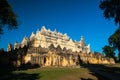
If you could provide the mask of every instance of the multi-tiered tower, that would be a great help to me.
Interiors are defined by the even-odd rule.
[[[15,43],[14,46],[14,50],[11,44],[8,45],[8,49],[7,49],[9,53],[17,53],[17,56],[15,57],[23,56],[23,55],[20,54],[24,54],[24,59],[25,60],[23,60],[25,64],[29,62],[32,64],[39,64],[39,65],[44,67],[45,66],[74,66],[84,63],[85,64],[89,63],[90,64],[113,64],[115,63],[113,59],[109,58],[105,58],[102,54],[96,53],[92,54],[91,50],[90,49],[90,45],[86,45],[86,44],[83,37],[81,37],[80,41],[76,41],[71,39],[70,38],[66,33],[64,34],[61,33],[56,31],[57,30],[51,31],[49,28],[48,30],[44,27],[46,26],[42,26],[41,30],[37,30],[36,33],[34,33],[32,32],[31,36],[28,38],[25,36],[22,41],[21,43]],[[16,61],[18,65],[19,67],[21,62],[21,64],[22,64],[21,60],[18,59],[18,61]],[[13,50],[13,52],[10,51]],[[82,60],[82,63],[81,62]]]
[[[79,42],[75,41],[74,41],[71,39],[69,37],[66,33],[64,34],[61,33],[56,31],[57,30],[51,31],[49,28],[48,30],[44,27],[46,26],[42,26],[41,30],[37,30],[36,33],[36,35],[33,31],[32,33],[30,37],[31,38],[24,37],[21,43],[17,45],[17,44],[16,42],[14,48],[18,48],[18,45],[22,47],[23,47],[29,43],[30,42],[32,42],[32,47],[37,47],[41,46],[43,48],[50,48],[48,47],[52,44],[55,46],[53,47],[57,47],[59,45],[63,50],[64,46],[66,49],[71,49],[74,53],[75,51],[80,52],[89,53],[90,51],[90,45],[86,46],[85,42],[83,37],[82,36]]]

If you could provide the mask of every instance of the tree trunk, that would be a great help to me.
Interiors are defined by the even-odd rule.
[[[120,61],[120,46],[118,49],[118,61]]]

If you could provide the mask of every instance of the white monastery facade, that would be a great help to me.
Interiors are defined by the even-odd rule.
[[[81,37],[80,41],[76,42],[78,41],[74,41],[71,39],[69,37],[66,33],[64,34],[61,33],[56,31],[57,30],[51,31],[50,29],[46,29],[45,26],[42,26],[41,30],[37,30],[36,33],[36,35],[33,31],[30,37],[29,38],[25,37],[23,39],[21,43],[19,44],[20,43],[15,43],[14,45],[14,49],[16,48],[23,47],[29,43],[30,42],[32,43],[32,47],[37,47],[41,46],[43,48],[50,48],[48,47],[52,44],[53,44],[55,48],[56,47],[59,45],[63,50],[64,46],[66,49],[71,49],[73,53],[74,52],[76,51],[79,52],[90,53],[91,49],[90,50],[90,45],[86,45],[84,41],[84,39],[85,38]]]

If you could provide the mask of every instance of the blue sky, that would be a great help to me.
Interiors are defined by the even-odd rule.
[[[18,18],[19,25],[17,30],[9,30],[6,28],[4,28],[4,34],[2,35],[0,35],[0,48],[4,48],[6,51],[8,43],[10,43],[14,44],[16,41],[20,43],[25,35],[28,37],[31,35],[32,31],[36,32],[37,29],[42,29],[40,28],[44,25],[48,29],[54,30],[55,29],[60,32],[62,33],[66,33],[74,40],[75,40],[79,41],[81,36],[85,36],[84,37],[86,44],[88,44],[90,43],[92,51],[95,51],[102,52],[102,47],[107,44],[108,44],[108,42],[107,40],[110,35],[114,33],[114,31],[118,28],[114,23],[112,20],[106,20],[103,15],[103,11],[101,11],[99,7],[100,1],[101,0],[8,0],[12,6],[14,10],[15,13],[17,14]]]

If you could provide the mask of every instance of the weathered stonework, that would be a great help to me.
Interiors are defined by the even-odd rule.
[[[81,59],[83,62],[83,63],[88,64],[115,64],[115,62],[113,58],[108,58],[99,53],[88,53],[90,54],[83,53],[78,54],[80,55]]]
[[[73,58],[71,54],[67,55],[64,54],[64,55],[56,53],[56,51],[48,51],[47,54],[41,54],[33,53],[32,52],[31,57],[27,55],[27,58],[26,56],[24,60],[27,62],[31,62],[32,64],[36,64],[36,63],[42,66],[42,67],[49,66],[65,66],[63,67],[67,66],[71,66],[75,65],[75,62],[73,62]]]
[[[24,57],[24,63],[27,64],[28,62],[32,64],[38,64],[43,67],[50,66],[61,66],[65,67],[72,66],[76,66],[82,64],[115,64],[115,63],[114,59],[105,57],[101,54],[97,53],[92,53],[90,47],[90,45],[86,46],[85,42],[83,36],[79,42],[75,41],[74,41],[67,36],[67,34],[63,34],[55,31],[50,31],[48,28],[48,30],[43,26],[40,31],[38,30],[35,35],[32,31],[30,38],[24,37],[21,43],[15,43],[14,46],[14,50],[16,49],[23,48],[23,50],[25,46],[28,46],[28,48],[26,52],[22,51],[25,55],[26,54]],[[12,50],[11,45],[8,45],[8,51]],[[17,61],[19,65],[21,64],[19,59],[18,61]],[[21,51],[18,53],[21,54]]]
[[[80,52],[78,53],[65,54],[65,53],[58,54],[56,51],[50,51],[50,50],[45,54],[41,54],[35,53],[29,54],[28,58],[25,58],[26,63],[27,62],[29,61],[33,64],[37,64],[36,63],[42,66],[42,67],[51,66],[61,66],[65,67],[72,66],[76,66],[82,64],[115,64],[114,60],[111,58],[107,58],[102,55],[98,53],[100,55],[96,55],[92,53],[87,54],[85,53]],[[80,61],[78,56],[78,55],[80,56]],[[81,64],[80,62],[81,59]],[[30,56],[31,54],[31,58]],[[33,60],[34,59],[36,60]]]
[[[13,47],[12,49],[12,44],[8,44],[8,45],[7,51],[9,51],[7,52],[12,51]]]
[[[29,43],[29,42],[32,43],[32,47],[37,47],[41,46],[43,48],[49,48],[50,45],[53,44],[55,48],[59,45],[61,48],[62,49],[65,47],[67,50],[70,49],[72,50],[72,52],[78,51],[76,52],[84,51],[85,53],[89,53],[90,51],[90,45],[86,46],[85,41],[84,43],[84,39],[82,36],[81,39],[78,43],[77,41],[72,41],[74,40],[70,39],[66,33],[64,34],[61,33],[56,31],[55,29],[55,31],[51,31],[50,29],[47,30],[44,25],[39,32],[39,30],[36,31],[36,34],[35,34],[32,32],[31,36],[28,38],[25,36],[20,44],[18,43],[19,44],[15,43],[14,46],[14,48],[18,48],[18,46],[21,47],[23,47]]]

